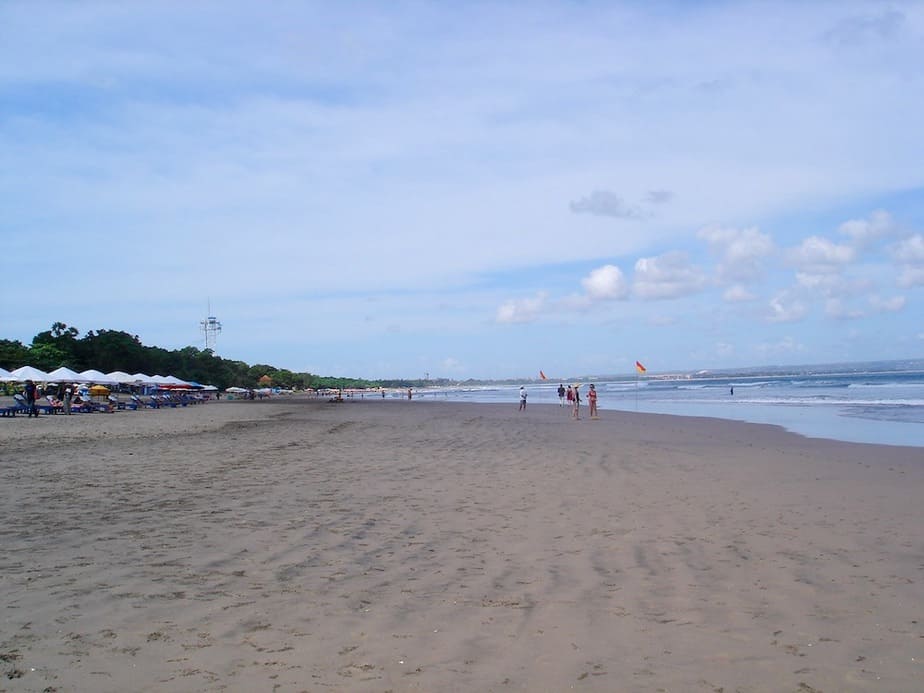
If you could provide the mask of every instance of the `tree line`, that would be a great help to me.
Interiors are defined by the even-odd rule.
[[[250,364],[217,356],[209,349],[200,349],[190,346],[175,350],[143,345],[137,336],[122,331],[102,329],[88,332],[80,338],[78,329],[56,321],[50,329],[36,334],[29,346],[15,340],[0,339],[0,367],[10,370],[27,365],[49,372],[63,365],[78,372],[93,368],[105,373],[121,371],[131,374],[137,373],[173,375],[181,379],[215,386],[222,389],[232,386],[255,388],[269,385],[289,389],[401,387],[419,387],[423,381],[389,381],[390,385],[358,378],[342,378],[295,372],[265,364]]]

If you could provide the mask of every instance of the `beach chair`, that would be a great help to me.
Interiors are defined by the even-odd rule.
[[[45,397],[47,404],[39,405],[39,407],[45,414],[55,414],[62,413],[64,409],[63,403],[50,395],[46,395]]]
[[[111,395],[109,397],[109,401],[113,403],[119,410],[131,410],[133,411],[138,409],[138,405],[133,401],[129,400],[128,402],[120,400],[117,396]]]
[[[15,413],[24,413],[29,414],[30,409],[23,395],[19,393],[13,395],[15,403],[12,407]]]

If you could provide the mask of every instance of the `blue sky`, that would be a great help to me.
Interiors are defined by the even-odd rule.
[[[223,357],[333,376],[503,378],[628,373],[638,358],[652,371],[920,357],[924,346],[924,8],[922,2],[622,2],[454,3],[52,2],[8,0],[0,5],[0,235],[8,285],[0,297],[0,337],[26,341],[58,320],[85,331],[119,328],[161,347],[205,346],[198,324],[211,311],[224,325],[215,351]]]

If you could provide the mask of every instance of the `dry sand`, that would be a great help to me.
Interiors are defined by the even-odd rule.
[[[295,399],[266,402],[223,402],[185,409],[0,419],[0,691],[922,691],[924,687],[924,454],[921,449],[811,441],[770,427],[715,420],[608,412],[599,421],[573,421],[558,406],[510,406],[387,400],[333,404]]]

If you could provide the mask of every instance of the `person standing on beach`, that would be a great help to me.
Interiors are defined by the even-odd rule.
[[[591,384],[589,387],[589,391],[587,396],[589,405],[590,418],[594,419],[598,418],[597,409],[597,392],[595,389],[595,385]]]
[[[580,417],[579,412],[580,406],[580,402],[579,385],[575,384],[573,388],[573,418],[579,421]]]
[[[72,390],[69,386],[65,390],[63,404],[64,412],[67,416],[71,414],[72,395]]]
[[[24,388],[24,395],[28,411],[27,418],[38,417],[38,411],[36,406],[37,388],[35,384],[31,379],[27,379]]]
[[[527,404],[527,392],[525,386],[521,386],[519,392],[519,411],[525,411]]]
[[[571,385],[567,386],[566,398],[569,408],[573,409],[574,393]]]
[[[563,407],[565,399],[566,393],[564,386],[560,383],[557,391],[558,393],[560,403],[560,407]]]

